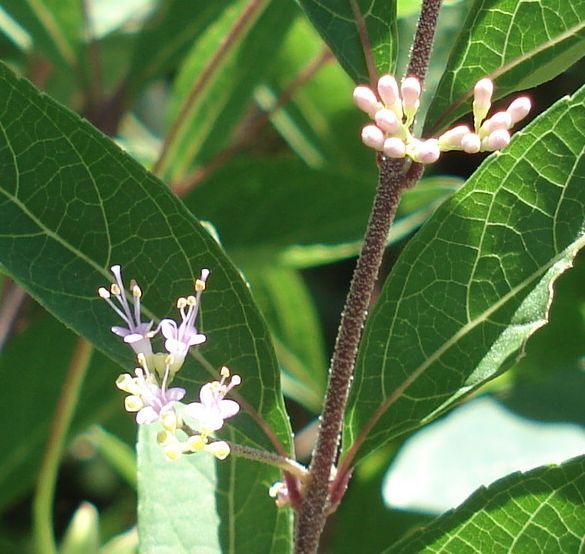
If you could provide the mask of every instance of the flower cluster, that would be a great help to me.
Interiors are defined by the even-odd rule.
[[[362,140],[365,145],[383,153],[390,158],[400,158],[409,157],[416,162],[427,164],[437,161],[441,152],[452,150],[461,150],[467,153],[500,150],[510,143],[510,129],[527,115],[531,107],[530,100],[526,97],[520,97],[513,101],[506,111],[498,112],[488,119],[486,117],[490,109],[493,90],[493,82],[487,78],[482,79],[475,85],[473,106],[474,124],[473,132],[467,125],[460,125],[450,129],[437,138],[421,139],[414,137],[410,131],[420,104],[421,85],[417,78],[411,77],[404,79],[399,89],[396,79],[390,75],[384,75],[379,80],[377,86],[377,96],[369,86],[360,85],[354,89],[353,98],[357,106],[374,120],[375,124],[366,125],[362,131]]]
[[[171,319],[163,319],[154,330],[153,321],[143,322],[141,311],[141,289],[134,280],[130,282],[132,305],[128,301],[122,279],[120,265],[110,267],[115,279],[109,290],[103,287],[98,289],[99,296],[104,299],[123,321],[125,326],[115,326],[110,329],[131,346],[135,353],[140,367],[136,368],[133,375],[126,373],[119,376],[116,382],[117,387],[128,394],[125,400],[126,410],[136,414],[137,424],[149,424],[158,423],[163,427],[156,437],[169,460],[177,459],[181,454],[205,451],[220,459],[225,459],[231,450],[226,442],[213,439],[212,434],[221,429],[225,420],[237,414],[240,408],[237,402],[225,398],[232,388],[242,383],[238,374],[231,377],[227,367],[221,369],[221,380],[204,384],[200,392],[200,401],[187,404],[181,403],[187,391],[180,387],[169,387],[175,375],[181,369],[189,348],[206,342],[206,335],[199,333],[195,325],[202,296],[210,270],[204,269],[195,283],[195,295],[179,298],[177,304],[181,319],[179,324]],[[164,339],[165,352],[154,353],[152,341],[160,333]]]

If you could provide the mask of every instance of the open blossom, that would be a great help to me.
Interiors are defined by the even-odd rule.
[[[136,368],[134,377],[127,373],[119,376],[116,382],[118,388],[129,394],[125,400],[126,411],[136,412],[136,420],[138,424],[149,424],[161,420],[166,428],[177,425],[168,422],[172,418],[176,418],[173,407],[175,403],[183,399],[186,393],[185,389],[179,387],[167,388],[165,382],[160,386],[144,364],[144,368]]]
[[[165,348],[174,358],[175,369],[181,366],[190,347],[201,344],[206,341],[206,336],[198,332],[195,326],[195,322],[198,314],[200,303],[201,295],[205,288],[209,270],[203,269],[200,277],[195,283],[196,295],[178,299],[177,304],[182,320],[179,325],[172,319],[163,319],[160,324],[160,328],[161,332],[165,338]]]
[[[200,402],[195,402],[187,405],[185,409],[186,414],[195,420],[196,424],[196,429],[203,435],[208,435],[218,430],[223,426],[224,420],[237,414],[240,408],[237,402],[224,398],[231,389],[241,383],[241,378],[237,375],[232,376],[231,380],[226,385],[226,382],[230,375],[228,368],[223,367],[221,371],[222,381],[215,381],[207,384],[202,387],[200,393]]]
[[[512,102],[506,111],[497,113],[486,120],[490,107],[493,90],[493,82],[487,78],[482,79],[475,85],[473,107],[474,131],[462,124],[447,131],[437,138],[420,139],[413,136],[410,129],[420,105],[421,85],[417,78],[411,77],[404,79],[400,87],[392,75],[384,75],[379,80],[377,86],[378,96],[368,86],[360,85],[354,90],[354,103],[376,123],[366,125],[362,131],[362,141],[365,145],[378,151],[391,158],[401,158],[408,157],[417,163],[427,164],[435,162],[439,157],[441,152],[452,150],[461,150],[468,153],[499,150],[505,147],[510,141],[510,131],[514,125],[526,116],[530,109],[530,100],[525,97],[518,98]]]
[[[141,354],[148,355],[152,354],[152,346],[150,340],[152,334],[151,329],[154,322],[141,322],[141,312],[140,301],[142,294],[141,290],[135,281],[131,281],[130,289],[132,293],[133,301],[133,307],[131,308],[125,294],[124,286],[121,274],[121,266],[115,265],[110,268],[115,278],[115,283],[112,284],[109,291],[104,287],[98,288],[98,293],[122,319],[126,323],[126,327],[114,326],[111,328],[112,332],[119,336],[123,337],[124,341],[132,347],[136,354]],[[112,296],[117,300],[119,307],[111,300]]]

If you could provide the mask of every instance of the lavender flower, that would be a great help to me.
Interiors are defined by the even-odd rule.
[[[123,337],[124,342],[130,345],[136,354],[152,355],[152,347],[150,339],[153,334],[151,330],[153,322],[141,322],[141,316],[140,299],[142,295],[141,289],[134,280],[131,281],[130,288],[133,298],[133,308],[130,307],[124,291],[124,286],[121,275],[121,266],[115,265],[110,267],[116,282],[112,284],[109,291],[103,287],[98,288],[98,293],[122,319],[126,323],[127,327],[115,326],[111,327],[112,332],[119,336]],[[111,296],[114,296],[120,305],[120,308],[112,301]]]

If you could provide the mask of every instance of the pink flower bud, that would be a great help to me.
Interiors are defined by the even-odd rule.
[[[510,115],[511,121],[511,125],[514,125],[525,117],[529,112],[531,108],[531,100],[527,97],[519,97],[512,102],[506,111]]]
[[[383,132],[375,125],[366,125],[362,130],[361,137],[364,144],[369,147],[379,151],[383,151],[385,137]]]
[[[353,94],[353,99],[357,107],[373,118],[378,109],[382,107],[378,101],[373,91],[367,86],[360,85],[355,88]]]
[[[473,133],[468,133],[462,137],[461,142],[461,146],[464,152],[472,154],[479,152],[481,147],[481,142],[480,138],[477,134]]]
[[[384,75],[379,79],[377,87],[379,95],[386,107],[390,108],[399,103],[399,92],[396,80],[392,75]]]
[[[461,141],[463,137],[471,132],[467,125],[461,125],[450,129],[440,136],[438,140],[439,146],[441,151],[446,151],[461,148]]]
[[[498,112],[484,122],[481,129],[482,133],[488,135],[494,131],[500,129],[506,130],[512,126],[511,116],[506,112]]]
[[[487,113],[489,110],[491,103],[491,99],[493,92],[493,82],[488,78],[484,78],[477,82],[474,88],[474,99],[473,106],[475,111],[476,109],[483,110]]]
[[[391,158],[404,158],[406,153],[406,146],[404,142],[400,139],[396,137],[391,137],[386,139],[384,143],[383,150],[385,155]]]
[[[500,150],[506,147],[509,143],[511,139],[509,132],[505,129],[495,129],[485,140],[485,149],[491,151]]]
[[[384,108],[375,113],[375,120],[378,127],[388,134],[393,135],[397,134],[401,128],[401,124],[398,120],[394,112],[388,109]]]
[[[419,143],[414,152],[412,156],[413,160],[420,163],[424,164],[428,164],[433,163],[438,160],[440,155],[440,151],[437,139],[428,139]]]
[[[414,77],[408,77],[402,82],[401,89],[403,109],[407,117],[413,117],[419,107],[420,103],[419,99],[421,92],[421,88],[419,80]]]

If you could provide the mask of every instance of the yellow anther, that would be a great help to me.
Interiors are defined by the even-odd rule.
[[[131,286],[133,297],[138,298],[139,298],[142,296],[142,292],[139,286],[135,283]]]
[[[113,283],[110,288],[111,292],[114,296],[120,296],[121,294],[121,290],[119,286],[115,283]]]
[[[103,287],[100,287],[98,290],[98,294],[101,298],[105,299],[109,299],[110,297],[111,296],[109,291]]]
[[[195,435],[190,437],[187,441],[187,445],[189,449],[193,452],[197,452],[203,449],[208,442],[206,437],[202,435]]]
[[[227,379],[230,375],[229,369],[225,366],[223,366],[220,371],[220,374],[223,379]]]
[[[197,292],[201,292],[205,290],[206,286],[205,282],[200,279],[197,279],[195,283],[195,289]]]
[[[181,309],[186,307],[187,303],[187,299],[183,297],[179,297],[177,301],[177,308]]]
[[[190,306],[195,306],[197,302],[195,296],[190,295],[190,296],[187,297],[187,304]]]

